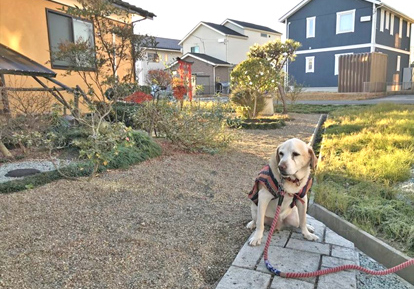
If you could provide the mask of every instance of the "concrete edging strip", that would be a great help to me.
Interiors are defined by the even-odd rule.
[[[354,243],[357,248],[369,256],[382,264],[388,268],[391,268],[411,259],[406,255],[397,250],[366,232],[358,228],[354,225],[319,205],[314,203],[309,206],[308,214],[320,221],[335,232]],[[414,268],[411,266],[397,272],[395,273],[410,283],[414,285]]]

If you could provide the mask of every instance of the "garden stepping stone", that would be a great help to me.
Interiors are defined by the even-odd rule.
[[[9,171],[5,176],[8,177],[15,177],[15,178],[19,177],[23,177],[33,175],[41,172],[42,171],[35,169],[31,168],[28,168],[24,169],[17,169]]]

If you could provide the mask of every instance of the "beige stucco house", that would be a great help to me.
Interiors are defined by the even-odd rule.
[[[195,78],[195,85],[204,85],[206,94],[214,93],[218,90],[223,93],[227,92],[226,88],[230,80],[229,76],[234,66],[247,59],[247,53],[253,44],[264,44],[270,41],[280,40],[282,34],[270,28],[263,26],[246,22],[231,19],[227,19],[220,24],[216,24],[208,22],[201,22],[188,33],[178,44],[182,46],[183,59],[194,62],[192,69],[192,73]]]
[[[160,37],[155,38],[156,45],[153,47],[146,47],[144,53],[144,59],[137,61],[136,64],[137,82],[138,80],[139,85],[146,85],[146,78],[148,71],[152,70],[163,69],[171,65],[177,58],[182,56],[181,46],[177,44],[181,41],[177,39],[164,38]]]

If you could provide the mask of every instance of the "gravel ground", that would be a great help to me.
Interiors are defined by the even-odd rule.
[[[401,278],[394,274],[383,276],[374,276],[361,272],[357,276],[357,289],[383,289],[387,288],[391,289],[410,289],[414,288],[414,286],[410,284]],[[388,269],[374,260],[361,252],[359,253],[360,259],[360,265],[363,267],[368,268],[372,270],[383,270]]]
[[[294,119],[281,129],[265,131],[237,131],[239,138],[227,151],[217,155],[197,154],[188,154],[178,151],[163,143],[164,152],[161,157],[144,162],[124,171],[119,170],[106,172],[90,182],[61,180],[32,190],[0,196],[0,288],[203,288],[214,288],[228,268],[251,232],[244,227],[250,219],[250,204],[246,196],[251,187],[259,169],[268,162],[269,151],[274,150],[279,143],[291,137],[296,137],[308,141],[319,119],[319,115],[307,115],[291,114]]]

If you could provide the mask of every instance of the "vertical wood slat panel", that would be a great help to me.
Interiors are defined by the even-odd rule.
[[[338,92],[378,92],[386,90],[386,82],[387,56],[386,54],[373,52],[375,53],[364,53],[340,56],[338,60],[339,65],[338,78]]]

